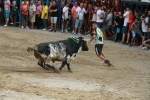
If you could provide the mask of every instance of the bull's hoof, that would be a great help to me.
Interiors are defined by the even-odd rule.
[[[68,70],[68,72],[72,73],[72,70]]]
[[[56,70],[55,68],[55,72],[60,73],[61,73],[61,70],[59,69]]]

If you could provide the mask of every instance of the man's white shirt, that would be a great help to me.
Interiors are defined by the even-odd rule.
[[[99,15],[104,16],[105,15],[104,11],[99,9],[97,12],[97,21],[95,22],[103,22],[104,21],[103,17],[102,20],[99,16]]]
[[[69,8],[65,6],[63,9],[63,13],[65,13],[65,17],[67,20],[68,16],[68,12]],[[64,20],[64,15],[62,13],[62,17]]]
[[[83,20],[84,19],[84,15],[86,11],[85,8],[82,8],[82,10],[79,6],[76,10],[77,13],[79,17],[79,20]]]

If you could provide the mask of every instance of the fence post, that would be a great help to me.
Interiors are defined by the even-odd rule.
[[[21,6],[22,2],[22,0],[20,0],[20,5],[18,9],[19,9],[19,26],[21,26],[21,21],[22,23],[21,18],[22,20],[22,14],[20,6]]]

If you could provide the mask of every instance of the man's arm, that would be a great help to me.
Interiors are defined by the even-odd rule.
[[[65,12],[63,12],[64,20],[66,20],[65,16]]]
[[[88,44],[90,44],[92,40],[93,41],[96,37],[96,35],[94,35],[90,38],[92,39],[88,41]]]
[[[50,12],[57,12],[58,10],[58,8],[54,9],[56,10],[50,10]]]

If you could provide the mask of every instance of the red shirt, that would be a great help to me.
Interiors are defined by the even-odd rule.
[[[129,29],[133,28],[132,27],[132,25],[135,19],[133,14],[130,14],[129,19]]]
[[[28,6],[28,4],[24,4],[24,2],[21,6],[23,16],[24,15],[28,15],[29,4]]]

